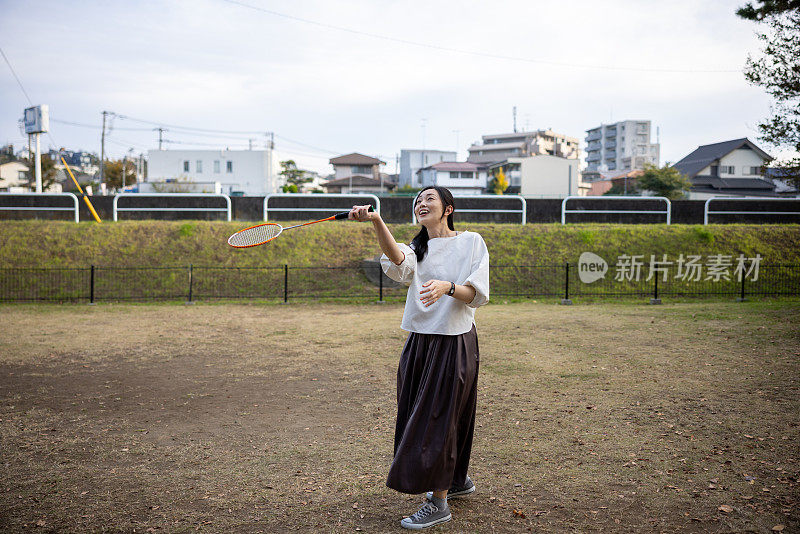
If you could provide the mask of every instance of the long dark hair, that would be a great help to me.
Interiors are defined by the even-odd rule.
[[[415,199],[415,203],[414,208],[416,208],[416,201],[425,190],[432,189],[436,190],[443,204],[443,211],[449,206],[453,206],[453,211],[447,217],[447,225],[450,230],[454,230],[453,217],[453,213],[455,210],[454,198],[451,192],[446,188],[439,186],[427,186],[420,191]],[[418,261],[422,261],[427,253],[429,237],[426,226],[422,226],[421,231],[411,240],[411,245],[416,255]]]

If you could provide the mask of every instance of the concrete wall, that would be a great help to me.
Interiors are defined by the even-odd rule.
[[[537,197],[546,196],[565,196],[569,194],[578,195],[578,186],[581,176],[579,169],[579,160],[546,155],[533,156],[535,157],[521,159],[521,196],[533,196]],[[570,175],[571,177],[571,192],[570,189]]]

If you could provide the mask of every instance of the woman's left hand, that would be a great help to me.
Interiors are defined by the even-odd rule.
[[[442,296],[447,294],[451,287],[451,283],[446,281],[437,280],[430,280],[422,284],[423,289],[420,292],[421,297],[420,298],[423,304],[427,307],[433,304]]]

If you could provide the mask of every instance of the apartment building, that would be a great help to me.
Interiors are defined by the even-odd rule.
[[[658,143],[651,143],[651,122],[647,120],[628,120],[609,124],[602,124],[597,127],[587,130],[586,143],[586,173],[623,173],[633,170],[644,169],[645,164],[659,165],[660,148]]]
[[[212,191],[236,195],[258,196],[277,192],[276,173],[273,167],[273,154],[271,149],[264,150],[149,150],[148,155],[148,182],[163,183],[167,184],[179,182],[184,186],[189,186],[193,183],[202,184],[202,191],[210,187]]]
[[[522,157],[528,157],[538,155],[548,155],[571,159],[580,159],[579,139],[555,132],[550,129],[527,132],[517,132],[482,136],[482,144],[474,144],[468,148],[469,154],[467,161],[474,163],[491,163],[503,161],[509,158]]]
[[[400,158],[399,187],[409,186],[414,187],[421,187],[421,179],[418,171],[423,168],[441,162],[453,162],[457,160],[457,153],[453,151],[408,149],[402,149],[400,153]]]

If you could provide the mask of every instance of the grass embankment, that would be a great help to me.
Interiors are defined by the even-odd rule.
[[[227,236],[242,227],[242,222],[129,221],[103,224],[42,221],[5,221],[0,224],[0,267],[86,267],[93,264],[98,266],[181,267],[189,265],[230,267],[327,266],[357,266],[361,260],[378,254],[379,250],[370,225],[344,222],[323,224],[289,231],[267,246],[235,251],[226,245]],[[673,225],[576,224],[564,226],[557,224],[505,225],[494,224],[459,224],[458,228],[482,233],[490,251],[493,265],[542,265],[575,262],[583,251],[591,251],[611,261],[619,254],[643,254],[646,262],[652,254],[676,257],[680,254],[745,254],[748,258],[760,253],[764,263],[800,263],[800,225]],[[398,241],[409,242],[418,228],[411,225],[391,225],[392,230]]]

